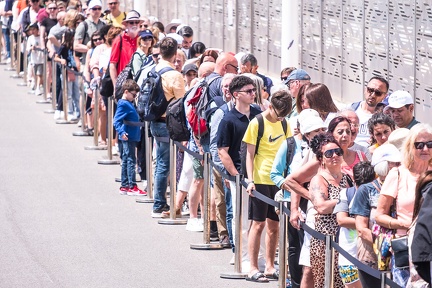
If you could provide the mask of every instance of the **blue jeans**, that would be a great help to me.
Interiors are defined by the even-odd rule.
[[[165,193],[166,195],[168,175],[170,171],[170,151],[169,143],[162,142],[155,139],[156,145],[156,166],[154,174],[154,201],[153,210],[157,210],[163,208],[166,204],[166,200]],[[151,134],[155,137],[169,137],[168,131],[165,122],[156,122],[152,121],[150,125]],[[173,191],[170,193],[174,193],[177,191]]]
[[[136,182],[136,175],[135,171],[136,161],[136,151],[137,141],[127,141],[119,140],[119,144],[121,141],[121,145],[119,145],[122,163],[121,170],[121,187],[127,187],[131,188],[135,186]]]
[[[224,184],[225,201],[226,205],[226,219],[227,229],[231,246],[232,246],[233,251],[234,253],[234,243],[232,227],[233,214],[232,201],[231,190]]]
[[[391,264],[392,268],[391,270],[393,277],[393,281],[402,287],[406,287],[410,278],[410,274],[409,267],[402,269],[401,269],[394,267],[395,260],[394,259],[394,255],[392,255],[391,260]]]
[[[69,114],[73,114],[73,112],[76,112],[76,117],[79,118],[80,116],[80,107],[79,100],[80,96],[79,85],[79,81],[78,76],[75,76],[75,80],[73,81],[69,81],[67,82],[68,94],[68,102],[69,100],[68,107],[69,111],[68,112]]]
[[[6,52],[7,52],[6,57],[9,58],[10,58],[10,29],[4,28],[2,28],[2,32],[4,36],[5,40]]]

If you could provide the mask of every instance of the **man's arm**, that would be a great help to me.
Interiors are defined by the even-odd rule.
[[[250,144],[248,142],[247,146],[246,159],[246,167],[248,179],[250,181],[248,184],[247,191],[250,196],[255,197],[252,195],[252,191],[256,189],[253,180],[254,160],[256,145]]]
[[[86,36],[85,26],[84,22],[81,22],[76,29],[75,35],[74,46],[74,51],[83,53],[87,53],[88,52],[88,48],[87,46],[83,44],[83,41]]]
[[[230,175],[235,176],[239,173],[236,168],[232,160],[232,159],[228,153],[229,147],[219,147],[218,150],[219,157],[222,163],[227,171]]]

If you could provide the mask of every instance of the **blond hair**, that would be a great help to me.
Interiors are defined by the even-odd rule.
[[[416,142],[416,140],[420,133],[424,133],[424,132],[432,135],[432,128],[429,124],[423,123],[419,123],[412,127],[408,136],[404,142],[402,146],[402,154],[403,162],[404,166],[410,169],[414,166],[415,162],[414,155],[415,155],[415,151],[414,142]]]

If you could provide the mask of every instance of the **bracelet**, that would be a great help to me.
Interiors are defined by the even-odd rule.
[[[391,225],[391,221],[394,219],[391,218],[388,223],[389,230],[390,229],[392,229]]]

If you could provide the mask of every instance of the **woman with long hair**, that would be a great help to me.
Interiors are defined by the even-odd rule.
[[[427,171],[429,163],[432,157],[432,128],[429,124],[420,123],[411,128],[410,132],[402,147],[402,163],[400,167],[392,168],[383,184],[381,193],[378,201],[378,205],[376,215],[376,222],[383,227],[396,230],[395,238],[403,237],[407,235],[407,230],[411,225],[413,217],[415,196],[415,188],[421,174]],[[401,286],[406,287],[409,277],[409,268],[399,268],[394,265],[394,256],[392,256],[392,272],[394,281]],[[395,203],[396,218],[390,217],[392,204]]]
[[[316,83],[311,85],[304,91],[304,96],[307,101],[310,108],[316,110],[320,115],[325,123],[328,124],[336,115],[338,111],[337,107],[333,101],[331,94],[328,88],[325,84],[320,83]]]

